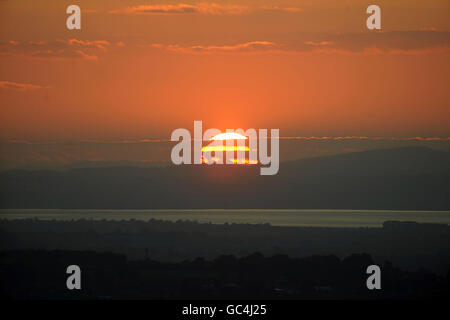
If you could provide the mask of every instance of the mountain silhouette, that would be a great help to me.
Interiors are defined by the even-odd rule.
[[[101,209],[216,208],[284,208],[307,209],[398,209],[421,210],[450,210],[450,153],[421,147],[399,148],[349,153],[331,156],[311,158],[281,163],[279,173],[274,176],[260,176],[259,166],[203,165],[189,165],[145,168],[133,167],[111,167],[79,168],[63,170],[13,170],[0,172],[0,207],[5,208],[72,208]]]

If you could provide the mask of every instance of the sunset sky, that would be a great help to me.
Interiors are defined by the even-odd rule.
[[[193,120],[202,120],[205,128],[279,128],[283,137],[382,137],[386,139],[404,139],[415,137],[446,138],[450,136],[450,4],[449,0],[346,1],[312,0],[158,1],[100,0],[78,1],[46,1],[0,0],[0,127],[1,157],[12,151],[11,143],[80,143],[87,140],[101,142],[153,139],[169,139],[172,130],[182,127],[192,130]],[[382,11],[382,31],[366,30],[366,10],[369,4],[378,4]],[[66,30],[66,7],[72,4],[80,5],[82,12],[82,30]],[[79,149],[95,158],[98,149],[78,145]],[[36,151],[29,152],[31,157],[46,156]]]

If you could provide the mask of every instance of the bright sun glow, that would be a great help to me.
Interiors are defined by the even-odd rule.
[[[211,138],[210,140],[218,141],[219,140],[245,140],[248,138],[242,135],[234,132],[228,132],[226,133],[221,133]]]
[[[211,145],[202,147],[202,152],[240,152],[249,152],[249,147],[244,145],[233,146],[213,145],[218,143],[211,143]],[[238,133],[232,132],[228,132],[215,135],[209,140],[215,141],[238,140],[247,140],[247,137]],[[259,162],[256,160],[249,160],[244,156],[238,154],[238,158],[231,159],[232,164],[242,164],[247,165],[252,164],[256,164]],[[212,157],[208,160],[209,159],[203,156],[202,161],[204,163],[222,163],[223,159],[216,157]]]
[[[206,146],[202,148],[202,151],[206,152],[210,152],[214,151],[214,152],[233,151],[249,151],[249,148],[246,146]]]

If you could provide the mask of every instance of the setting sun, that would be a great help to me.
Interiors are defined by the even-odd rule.
[[[248,140],[248,137],[235,132],[227,132],[218,134],[210,138],[211,143],[209,145],[202,147],[202,152],[207,152],[209,153],[214,152],[217,156],[217,153],[222,153],[223,156],[223,152],[230,152],[234,153],[237,152],[237,157],[230,160],[232,164],[256,164],[259,162],[256,160],[251,160],[247,158],[245,153],[250,151],[249,147],[245,145],[245,141],[241,140]],[[202,162],[210,164],[215,163],[222,163],[224,158],[222,157],[212,156],[208,161],[208,157],[203,157]],[[238,145],[234,145],[236,141],[242,141]],[[224,145],[223,146],[223,141],[227,141],[227,145]],[[233,145],[228,145],[231,140]]]
[[[248,138],[240,134],[233,132],[228,132],[226,133],[221,133],[216,135],[209,140],[213,140],[216,141],[221,140],[244,140]]]

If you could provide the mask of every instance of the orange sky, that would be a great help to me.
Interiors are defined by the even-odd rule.
[[[426,136],[450,137],[450,34],[450,1],[377,1],[382,10],[382,32],[367,31],[365,27],[367,1],[352,0],[344,1],[180,1],[59,1],[7,1],[0,1],[0,90],[1,112],[0,140],[59,140],[168,138],[172,130],[179,127],[192,128],[193,120],[202,120],[205,128],[280,128],[281,136],[372,136],[395,137]],[[65,26],[66,6],[77,3],[82,9],[82,31],[68,31]]]

